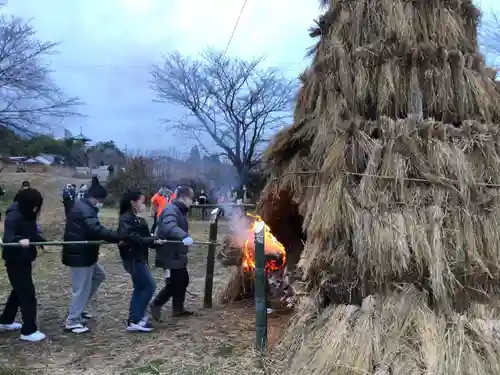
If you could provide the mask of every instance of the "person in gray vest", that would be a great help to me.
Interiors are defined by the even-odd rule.
[[[165,274],[165,286],[158,294],[152,303],[151,308],[151,315],[155,320],[159,321],[161,317],[161,308],[172,297],[173,317],[191,316],[193,312],[187,311],[184,306],[186,293],[189,282],[189,277],[187,268],[188,260],[188,248],[193,244],[193,240],[189,235],[189,231],[187,215],[194,198],[194,191],[189,187],[178,187],[176,192],[177,196],[173,202],[167,205],[159,217],[157,234],[160,239],[174,241],[178,243],[167,243],[156,250],[155,266],[163,269]]]

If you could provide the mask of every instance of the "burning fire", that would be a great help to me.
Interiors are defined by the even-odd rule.
[[[285,248],[275,237],[272,233],[270,227],[258,216],[247,214],[252,220],[252,224],[247,233],[247,238],[244,243],[243,250],[243,256],[242,267],[246,270],[253,270],[255,267],[255,230],[258,224],[264,222],[264,251],[267,256],[265,268],[266,272],[270,273],[278,271],[283,269],[286,261],[286,255]],[[277,259],[272,259],[274,255]]]

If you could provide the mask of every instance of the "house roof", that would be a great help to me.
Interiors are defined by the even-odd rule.
[[[91,140],[91,139],[85,136],[81,133],[80,134],[72,137],[73,140],[85,142],[90,142]]]
[[[52,163],[55,162],[56,156],[57,155],[43,153],[38,156],[41,157]]]
[[[52,163],[52,161],[45,158],[46,157],[40,156],[36,156],[38,157],[33,157],[28,159],[24,161],[24,163],[29,164],[36,164],[51,165]]]

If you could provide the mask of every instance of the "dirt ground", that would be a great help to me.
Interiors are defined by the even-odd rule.
[[[18,338],[19,333],[0,333],[0,375],[43,374],[101,374],[139,375],[144,374],[209,375],[222,374],[265,374],[252,349],[254,338],[254,310],[251,303],[220,306],[216,303],[217,293],[225,283],[229,271],[216,263],[214,283],[214,309],[203,309],[206,246],[195,246],[191,249],[189,270],[191,282],[187,299],[187,307],[196,312],[196,316],[185,319],[174,319],[170,317],[170,303],[164,308],[164,322],[157,324],[155,332],[146,334],[132,334],[125,331],[131,288],[130,276],[124,272],[116,246],[104,246],[100,261],[107,273],[107,279],[92,302],[90,310],[96,317],[89,325],[92,330],[88,335],[77,336],[62,332],[70,296],[71,283],[68,269],[60,263],[60,248],[51,248],[40,255],[35,265],[34,274],[38,300],[38,317],[40,330],[48,335],[49,340],[39,343],[23,343]],[[54,193],[52,205],[45,207],[41,221],[42,228],[49,239],[59,239],[63,226],[62,210]],[[271,343],[280,333],[287,317],[269,315],[269,338]],[[193,221],[190,228],[193,238],[202,241],[208,240],[208,222]],[[3,265],[0,269],[0,303],[4,304],[10,289]],[[102,210],[101,221],[111,227],[116,227],[117,213],[113,210]],[[162,287],[161,273],[156,269],[154,273],[158,288]],[[221,222],[219,229],[221,236],[227,229],[227,224]],[[55,180],[45,185],[54,188],[60,181]]]

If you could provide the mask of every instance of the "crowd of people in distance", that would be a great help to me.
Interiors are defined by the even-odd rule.
[[[62,194],[62,201],[66,217],[71,210],[76,200],[83,199],[88,189],[87,184],[81,184],[78,191],[75,184],[67,184]]]
[[[66,221],[63,240],[67,242],[62,249],[62,263],[70,269],[72,284],[71,300],[64,326],[65,331],[75,334],[89,333],[88,321],[94,317],[86,310],[89,302],[105,279],[105,273],[98,261],[100,248],[95,242],[102,241],[117,245],[124,269],[131,277],[133,288],[128,315],[126,330],[132,332],[149,332],[153,330],[148,315],[159,322],[163,305],[172,299],[173,317],[187,317],[193,313],[185,309],[186,292],[189,282],[189,276],[187,268],[189,248],[194,242],[190,236],[187,214],[195,199],[194,190],[188,186],[180,186],[167,194],[168,199],[163,206],[158,206],[155,211],[156,225],[155,231],[151,230],[142,215],[146,209],[144,194],[136,189],[124,194],[120,202],[118,229],[105,228],[99,220],[98,213],[107,195],[105,187],[94,177],[90,186],[76,193],[75,185],[66,186],[67,199],[65,205]],[[37,249],[32,242],[46,242],[37,223],[43,204],[43,197],[39,191],[25,183],[7,210],[4,226],[3,244],[15,243],[19,246],[2,246],[2,257],[5,263],[8,278],[12,289],[0,318],[0,331],[20,331],[22,341],[42,341],[46,336],[37,328],[37,300],[32,275],[32,264],[37,256]],[[156,287],[149,265],[149,248],[156,249],[155,265],[163,270],[165,285],[152,300]],[[20,308],[22,317],[22,324],[14,320]]]

